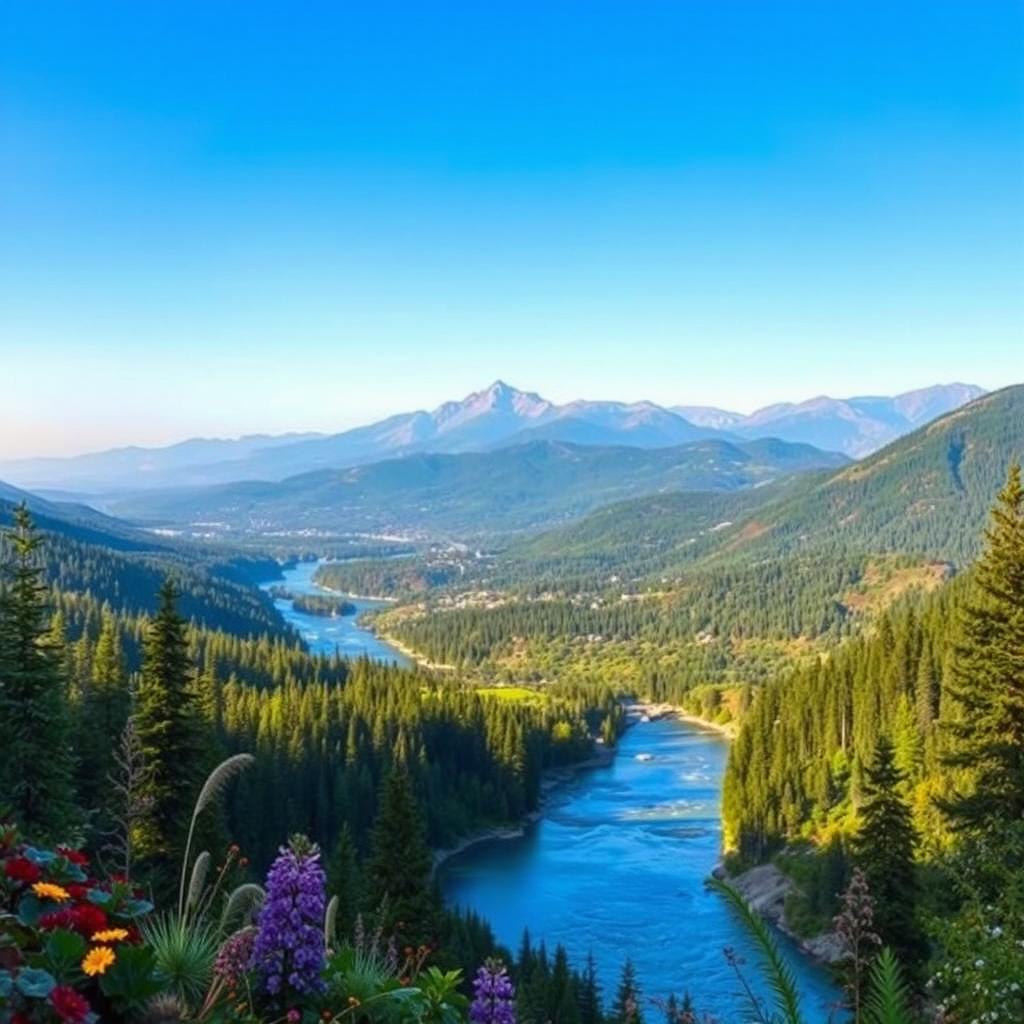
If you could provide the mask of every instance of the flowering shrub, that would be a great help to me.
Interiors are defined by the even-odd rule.
[[[95,1021],[120,1021],[160,989],[152,951],[141,943],[138,924],[153,908],[123,879],[100,881],[90,876],[88,859],[78,851],[64,847],[46,851],[24,843],[13,826],[0,826],[0,1020],[18,1024],[60,1021],[69,1024],[90,1024]]]
[[[1006,825],[1002,833],[977,841],[955,855],[949,866],[954,890],[963,902],[954,918],[935,920],[931,926],[941,945],[939,959],[927,986],[944,1020],[962,1022],[1024,1022],[1024,823]]]
[[[294,837],[288,848],[282,848],[267,877],[267,900],[259,913],[251,963],[258,974],[263,991],[276,1002],[323,990],[322,973],[325,961],[324,915],[325,911],[325,874],[320,864],[318,849],[303,837]]]
[[[470,1009],[470,1020],[475,1024],[515,1024],[514,988],[505,968],[501,961],[489,960],[479,969],[474,981],[474,996]]]

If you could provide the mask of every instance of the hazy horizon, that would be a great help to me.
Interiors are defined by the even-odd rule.
[[[65,451],[26,450],[9,453],[4,449],[11,440],[17,445],[21,438],[0,434],[0,463],[46,458],[64,458],[95,454],[123,448],[160,449],[193,441],[230,441],[261,435],[280,437],[319,434],[325,436],[368,425],[392,416],[420,411],[431,412],[447,401],[463,401],[497,383],[503,383],[518,391],[535,394],[560,406],[574,401],[639,403],[649,402],[665,408],[684,405],[709,407],[746,416],[774,404],[799,404],[821,398],[840,400],[887,397],[937,386],[967,385],[980,387],[988,393],[1019,382],[1010,379],[993,387],[965,378],[927,382],[886,392],[879,390],[845,394],[828,394],[822,391],[800,397],[783,396],[751,408],[740,408],[714,401],[656,402],[648,398],[624,398],[614,395],[596,397],[580,395],[556,399],[546,390],[520,384],[500,375],[484,385],[458,395],[450,395],[438,401],[405,408],[386,409],[371,418],[343,424],[334,428],[293,427],[273,431],[261,428],[218,434],[170,434],[148,441],[134,440],[130,436],[99,447],[75,448],[73,444]],[[31,439],[24,439],[26,444],[31,445]]]

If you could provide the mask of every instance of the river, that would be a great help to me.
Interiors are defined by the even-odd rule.
[[[384,602],[361,599],[349,599],[356,609],[355,614],[335,617],[312,615],[295,610],[290,599],[276,598],[274,604],[285,620],[299,632],[313,653],[332,654],[336,651],[345,657],[354,658],[365,656],[373,660],[407,666],[411,664],[410,660],[398,650],[377,637],[372,631],[360,625],[359,618],[363,613],[385,606]],[[315,561],[303,561],[283,570],[284,579],[267,582],[261,588],[267,590],[276,585],[281,586],[295,594],[331,594],[313,581],[313,576],[320,563]]]
[[[593,951],[607,1002],[612,999],[623,960],[632,957],[645,996],[659,998],[689,990],[697,1008],[727,1022],[741,1019],[737,978],[722,954],[730,946],[747,959],[746,974],[756,984],[754,954],[718,896],[705,891],[704,882],[720,857],[721,833],[719,798],[728,745],[718,734],[672,719],[637,724],[622,737],[616,759],[607,767],[588,770],[550,794],[542,819],[521,838],[480,843],[449,859],[441,868],[440,881],[447,900],[475,910],[491,923],[500,942],[515,951],[525,927],[535,941],[544,939],[550,951],[561,942],[577,966]],[[806,1019],[814,1024],[826,1021],[838,995],[824,971],[803,957],[784,936],[778,938],[801,988]],[[658,1018],[653,1006],[647,1020]]]
[[[524,838],[479,843],[446,861],[438,873],[446,900],[474,909],[490,922],[500,942],[515,951],[525,927],[551,950],[561,942],[577,966],[593,951],[607,1002],[611,1000],[624,957],[633,958],[645,996],[658,998],[689,991],[699,1009],[727,1022],[741,1019],[737,979],[722,954],[730,946],[748,961],[744,972],[756,988],[755,956],[719,898],[705,890],[704,883],[718,859],[721,846],[720,794],[728,744],[717,734],[672,718],[634,725],[622,738],[615,758],[608,767],[585,770],[549,795],[541,821],[529,827]],[[297,613],[286,598],[274,603],[315,652],[361,657],[406,665],[410,660],[357,622],[358,614],[382,603],[356,599],[357,615],[332,618]],[[826,1022],[838,994],[823,971],[809,962],[780,934],[780,945],[799,982],[808,1024]],[[318,563],[302,562],[284,572],[283,586],[295,593],[326,593],[311,580]],[[658,1016],[653,1007],[645,1014],[649,1022]]]

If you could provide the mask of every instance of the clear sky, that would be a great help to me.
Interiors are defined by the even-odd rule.
[[[1018,0],[828,0],[631,0],[279,2],[37,0],[0,5],[0,456],[71,452],[129,442],[158,443],[198,434],[343,428],[391,412],[435,405],[501,378],[559,401],[580,397],[716,404],[744,410],[775,400],[898,390],[957,378],[994,387],[1024,379],[1024,27]]]

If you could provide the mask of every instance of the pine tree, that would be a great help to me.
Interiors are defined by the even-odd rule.
[[[577,994],[573,976],[569,966],[567,953],[562,945],[558,945],[553,962],[547,1002],[547,1019],[553,1024],[580,1024]]]
[[[394,934],[401,945],[417,945],[431,938],[435,931],[437,908],[430,882],[432,870],[432,858],[426,842],[423,823],[406,771],[395,767],[388,775],[383,786],[371,843],[371,852],[366,874],[366,895],[369,909],[374,913],[386,906],[386,918],[378,922],[388,934]]]
[[[623,966],[611,1013],[611,1019],[617,1024],[642,1024],[643,1020],[640,1008],[640,992],[636,976],[635,968],[632,960],[627,958]]]
[[[350,938],[362,901],[362,886],[361,875],[356,848],[347,821],[342,827],[327,869],[327,892],[329,897],[338,896],[339,902],[336,929],[339,936]]]
[[[149,800],[150,812],[140,826],[134,842],[158,889],[171,884],[184,843],[196,793],[207,757],[200,713],[191,683],[191,667],[188,656],[185,623],[177,611],[178,590],[169,578],[160,589],[158,610],[145,637],[142,673],[134,726],[147,770],[144,797]]]
[[[102,810],[110,805],[107,778],[115,768],[114,757],[130,712],[130,698],[119,629],[115,617],[109,611],[104,614],[100,633],[91,662],[88,686],[82,690],[78,712],[77,730],[79,735],[78,796],[83,806],[90,810]],[[108,822],[100,821],[100,826],[104,828]]]
[[[32,841],[62,840],[74,817],[72,790],[73,762],[69,749],[69,720],[65,683],[59,667],[63,651],[56,650],[47,640],[47,593],[39,560],[41,541],[26,507],[22,504],[14,511],[14,528],[5,536],[13,554],[0,585],[0,793],[7,810]]]
[[[596,964],[592,951],[587,957],[579,989],[579,1006],[580,1024],[602,1024],[601,992],[597,974]]]
[[[916,923],[917,885],[914,857],[917,838],[911,819],[910,809],[901,797],[903,776],[896,768],[892,743],[884,736],[878,739],[873,764],[867,769],[861,827],[854,842],[855,861],[863,872],[875,904],[874,929],[884,944],[892,948],[903,965],[911,972],[922,960],[926,952],[922,935]]]
[[[984,551],[972,572],[970,592],[961,614],[952,667],[951,693],[960,708],[960,715],[949,727],[954,745],[946,764],[961,771],[970,782],[952,799],[942,805],[954,826],[962,830],[991,832],[1003,821],[1019,821],[1024,815],[1024,491],[1019,463],[1014,465],[992,511]]]

